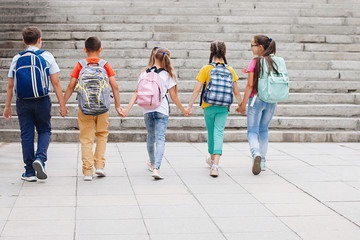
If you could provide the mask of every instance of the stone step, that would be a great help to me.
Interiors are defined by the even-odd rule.
[[[274,116],[269,128],[287,129],[326,130],[360,130],[360,118],[321,117],[290,117]],[[168,128],[176,129],[206,128],[203,116],[196,116],[187,118],[171,116],[169,117]],[[112,117],[109,118],[109,130],[129,129],[127,128],[136,129],[145,128],[144,120],[142,116],[140,117],[126,117],[128,118]],[[78,122],[77,117],[68,117],[64,118],[57,116],[53,116],[51,120],[53,129],[64,130],[78,129]],[[229,116],[226,125],[227,128],[246,128],[246,117],[239,114],[238,116]],[[11,121],[7,121],[2,117],[0,129],[13,129],[18,128],[17,116],[13,116]]]
[[[282,57],[288,61],[304,61],[310,59],[317,61],[360,61],[360,52],[340,52],[336,53],[332,52],[306,52],[296,51],[296,53],[282,50],[280,49],[277,53],[277,55]],[[149,58],[151,50],[149,49],[119,49],[116,51],[109,49],[103,49],[100,56],[105,59],[117,58]],[[171,50],[171,57],[174,59],[198,59],[203,61],[209,57],[209,50],[177,50]],[[52,53],[57,59],[64,58],[80,59],[86,57],[85,52],[81,49],[45,49]],[[251,51],[233,49],[225,54],[229,63],[236,59],[244,59],[249,61],[254,57]],[[4,48],[0,50],[0,56],[3,58],[7,58],[11,62],[12,58],[21,51],[24,49],[4,49]]]
[[[327,117],[360,117],[360,105],[356,104],[329,104],[325,105],[309,104],[286,104],[278,103],[275,113],[275,116],[304,117],[320,117],[318,116]],[[129,115],[133,117],[139,117],[143,116],[143,109],[135,104],[131,110]],[[69,109],[69,117],[76,117],[77,115],[78,107],[77,103],[69,103],[67,105]],[[183,116],[180,110],[170,101],[170,108],[171,116]],[[193,108],[192,116],[203,116],[203,110],[196,104]],[[52,116],[58,116],[60,108],[58,104],[53,102],[52,109]],[[234,110],[238,107],[236,102],[232,104],[229,114],[229,116],[240,115]],[[117,117],[118,115],[114,108],[114,105],[112,105],[110,111],[110,117]],[[15,104],[12,104],[13,116],[17,116]],[[128,102],[126,101],[122,101],[122,107],[125,108]],[[0,112],[2,113],[4,108],[4,104],[0,104]],[[188,101],[183,101],[184,108],[187,106]],[[124,95],[121,95],[122,99],[126,99]]]
[[[327,131],[305,130],[298,130],[294,129],[292,130],[271,130],[269,133],[269,141],[272,142],[360,142],[360,131]],[[166,133],[166,141],[169,142],[173,141],[176,142],[207,142],[207,133],[205,129],[195,130],[184,130],[180,131],[176,130],[168,129]],[[146,142],[146,130],[135,130],[126,130],[110,131],[108,139],[109,142],[126,142],[130,141],[137,142]],[[79,130],[52,130],[51,142],[79,142]],[[247,135],[246,130],[226,130],[224,134],[224,142],[247,142]],[[11,142],[20,142],[20,131],[17,129],[0,129],[0,133],[4,140],[2,141]]]
[[[300,104],[308,105],[317,104],[321,104],[325,106],[329,104],[331,105],[336,104],[360,104],[360,93],[315,93],[317,94],[311,93],[290,93],[289,99],[285,102],[280,104],[291,104],[296,105]],[[120,98],[122,106],[127,105],[132,95],[132,92],[120,92]],[[185,93],[179,91],[179,99],[183,104],[187,104],[192,94],[191,92]],[[73,103],[77,103],[75,92],[67,102],[71,104]],[[0,103],[5,104],[6,95],[5,93],[0,93]],[[57,99],[54,93],[50,93],[50,96],[53,103],[58,103]],[[195,105],[198,105],[200,97],[199,96],[195,102]],[[16,100],[14,96],[11,102],[15,104]]]

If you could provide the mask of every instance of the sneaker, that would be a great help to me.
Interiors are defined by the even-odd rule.
[[[210,176],[214,177],[218,177],[219,173],[218,172],[218,168],[214,167],[212,167],[210,171]]]
[[[87,176],[86,174],[83,179],[85,180],[83,181],[92,181],[93,180],[93,176],[91,175]]]
[[[40,159],[36,159],[32,164],[32,167],[35,169],[37,178],[43,180],[47,179],[47,175],[43,164],[41,160]]]
[[[34,176],[26,176],[26,173],[23,173],[21,177],[22,180],[29,182],[36,182],[37,180],[36,176],[32,175]]]
[[[100,177],[105,177],[106,175],[106,174],[104,170],[105,169],[101,169],[99,168],[98,170],[98,167],[95,171],[95,174],[97,174],[99,178]]]
[[[165,178],[161,176],[158,169],[154,169],[153,172],[152,177],[157,180],[161,180]]]
[[[213,164],[214,163],[210,156],[206,158],[206,162],[211,168]]]
[[[154,166],[153,168],[153,163],[152,165],[150,161],[148,161],[147,164],[148,170],[152,172],[153,172]]]
[[[266,166],[264,161],[261,161],[260,167],[261,165],[261,171],[266,171]]]
[[[256,155],[253,160],[252,172],[254,175],[258,175],[261,171],[261,167],[260,165],[261,161],[261,157],[260,155]]]

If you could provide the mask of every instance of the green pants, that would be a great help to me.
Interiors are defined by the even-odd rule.
[[[211,154],[222,154],[223,141],[224,135],[224,131],[228,114],[228,108],[223,106],[211,106],[204,108],[204,116],[207,129],[208,133],[208,152]]]

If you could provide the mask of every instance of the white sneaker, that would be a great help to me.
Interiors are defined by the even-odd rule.
[[[206,162],[211,168],[214,162],[211,158],[210,156],[206,158]]]
[[[97,173],[98,177],[105,177],[106,175],[105,171],[103,170],[105,169],[96,169],[95,172],[96,175]]]
[[[153,172],[152,177],[157,180],[161,180],[165,178],[161,176],[158,169],[154,169]]]
[[[36,182],[37,181],[37,177],[35,176],[26,176],[26,173],[23,173],[21,177],[22,180],[29,182]]]
[[[92,181],[93,180],[93,176],[91,175],[89,176],[84,176],[83,180],[84,178],[84,181]]]

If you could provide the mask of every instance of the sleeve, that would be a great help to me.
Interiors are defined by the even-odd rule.
[[[171,76],[169,80],[168,89],[167,87],[168,90],[172,88],[176,85],[177,85],[177,84],[173,78]]]
[[[232,74],[233,76],[233,82],[237,81],[239,78],[233,68],[229,66],[228,68]]]
[[[254,72],[256,64],[256,61],[258,60],[254,59],[250,62],[248,69],[247,68],[248,72]]]
[[[208,79],[210,79],[210,75],[208,70],[209,70],[208,66],[204,66],[204,68],[203,66],[196,78],[198,81],[204,84],[206,82],[207,82]]]
[[[17,55],[13,57],[9,70],[8,75],[9,78],[13,78],[13,72],[16,66],[17,60],[19,59],[20,55]]]
[[[46,54],[46,57],[44,57],[47,61],[49,65],[49,69],[50,75],[54,74],[58,72],[60,72],[60,68],[58,66],[54,57],[51,53],[46,51],[46,52],[43,53]]]
[[[115,76],[115,73],[109,64],[110,63],[106,63],[104,67],[107,72],[109,78],[110,77]]]
[[[71,74],[71,77],[78,79],[80,71],[82,68],[80,63],[78,62],[74,69],[73,70]]]

